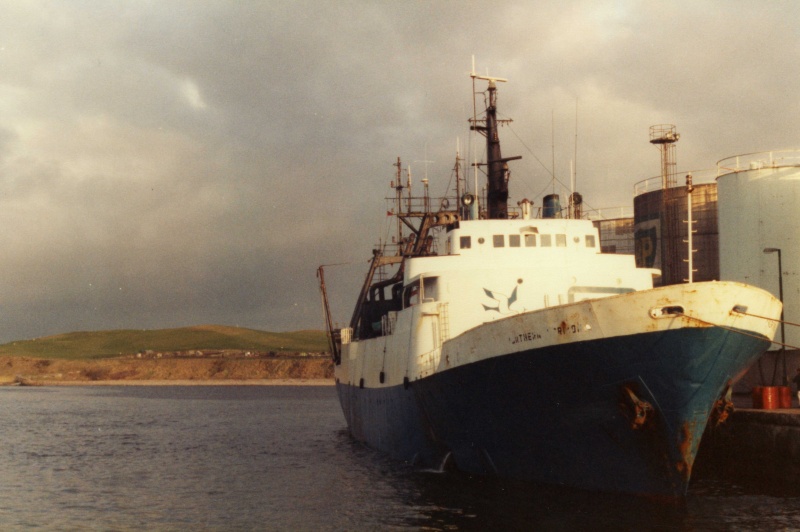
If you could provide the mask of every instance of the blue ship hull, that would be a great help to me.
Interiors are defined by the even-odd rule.
[[[770,344],[768,339],[717,327],[658,331],[540,348],[492,358],[442,371],[404,385],[369,389],[337,382],[338,395],[353,437],[398,459],[438,468],[446,459],[462,471],[603,491],[680,497],[686,493],[697,448],[715,402]],[[636,411],[635,404],[650,407]]]

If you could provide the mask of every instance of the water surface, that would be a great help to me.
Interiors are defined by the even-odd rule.
[[[763,493],[707,478],[694,481],[685,505],[665,505],[627,496],[607,495],[494,480],[457,474],[415,470],[362,446],[350,439],[332,387],[255,386],[135,387],[0,388],[0,419],[3,432],[0,448],[0,528],[21,528],[111,530],[145,529],[166,530],[400,530],[586,530],[800,530],[800,498]]]

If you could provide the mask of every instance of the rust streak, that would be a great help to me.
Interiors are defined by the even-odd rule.
[[[680,433],[678,445],[682,460],[677,463],[676,467],[678,471],[682,476],[685,481],[688,481],[691,475],[693,463],[692,446],[694,436],[693,433],[694,424],[687,421],[682,425]]]

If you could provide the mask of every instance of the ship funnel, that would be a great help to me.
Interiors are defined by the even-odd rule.
[[[543,201],[543,205],[542,218],[561,218],[561,211],[559,195],[557,194],[551,194],[544,197]]]

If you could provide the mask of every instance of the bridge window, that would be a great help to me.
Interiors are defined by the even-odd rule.
[[[460,239],[460,248],[463,249],[467,249],[471,248],[471,237],[469,236],[461,236]]]
[[[585,237],[586,247],[590,248],[594,248],[595,246],[595,236],[593,235],[586,235]]]
[[[535,247],[536,245],[536,235],[534,234],[525,234],[524,237],[525,246],[528,247]]]
[[[505,235],[493,235],[493,243],[494,247],[504,247],[505,245]]]
[[[404,302],[403,307],[406,308],[415,305],[419,303],[419,281],[416,281],[406,286],[404,290],[403,301]]]
[[[513,235],[509,235],[509,247],[520,247],[520,235],[516,234],[511,234]]]
[[[542,234],[541,237],[541,246],[544,247],[551,247],[552,245],[552,235],[548,234]]]
[[[566,235],[564,234],[556,234],[556,246],[559,247],[566,247]]]
[[[438,277],[423,277],[423,284],[422,301],[426,302],[430,302],[438,300]]]

